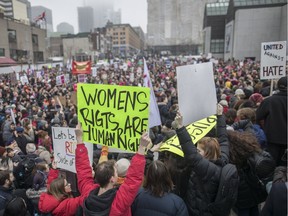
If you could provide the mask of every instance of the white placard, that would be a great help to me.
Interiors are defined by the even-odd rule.
[[[29,81],[26,75],[24,75],[20,77],[20,82],[21,80],[22,85],[29,84]]]
[[[92,69],[92,76],[95,77],[97,76],[97,68],[95,67],[90,68]]]
[[[54,157],[56,161],[57,165],[57,167],[71,172],[76,173],[75,160],[75,153],[77,144],[75,132],[75,128],[57,127],[52,127],[52,137],[53,141]],[[93,156],[93,144],[85,142],[85,146],[87,147],[89,160],[90,160],[90,164],[92,164]]]
[[[56,85],[60,85],[64,84],[65,80],[65,76],[63,75],[58,75],[60,76],[56,76]]]
[[[215,85],[214,80],[213,69],[212,62],[203,63],[194,65],[189,65],[181,66],[176,68],[177,72],[177,83],[179,108],[181,113],[183,116],[183,124],[186,125],[191,124],[191,123],[207,117],[216,113],[217,102]]]
[[[260,78],[263,79],[276,79],[285,76],[286,66],[286,49],[287,49],[286,45],[286,41],[279,41],[277,42],[269,42],[261,43],[261,63]]]

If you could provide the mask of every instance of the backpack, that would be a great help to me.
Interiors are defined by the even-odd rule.
[[[272,157],[269,152],[263,150],[260,152],[255,152],[252,156],[248,158],[248,166],[250,167],[250,171],[247,175],[247,182],[253,190],[255,195],[256,195],[257,201],[259,203],[263,202],[266,200],[267,196],[266,185],[268,182],[273,180],[274,171],[276,167],[276,165],[275,161]]]
[[[215,216],[225,216],[230,214],[230,211],[236,202],[238,193],[239,178],[237,169],[235,165],[229,163],[222,167],[219,184],[217,194],[214,202],[210,203],[208,207],[211,213]]]

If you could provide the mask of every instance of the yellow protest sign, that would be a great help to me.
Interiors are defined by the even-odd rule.
[[[122,86],[93,84],[77,83],[77,90],[78,112],[78,120],[82,123],[83,131],[83,140],[92,143],[106,145],[111,147],[134,152],[138,150],[139,141],[143,130],[148,130],[149,103],[150,101],[150,89],[143,87]]]
[[[215,126],[217,121],[217,117],[214,115],[208,117],[195,122],[187,126],[186,127],[187,130],[191,137],[192,141],[194,144],[196,143],[202,138]],[[179,142],[177,135],[175,135],[168,140],[161,146],[160,151],[169,151],[178,155],[184,157],[184,155]]]

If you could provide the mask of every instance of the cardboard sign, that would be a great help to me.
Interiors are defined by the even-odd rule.
[[[214,80],[213,70],[213,66],[212,62],[199,64],[182,66],[176,68],[177,72],[177,83],[179,107],[180,111],[183,116],[183,124],[187,125],[198,120],[212,115],[216,113],[217,104],[216,91]]]
[[[214,115],[207,118],[202,119],[191,124],[187,126],[186,127],[187,130],[191,137],[192,141],[194,144],[196,143],[202,138],[216,125],[217,121],[217,117]],[[168,140],[161,146],[160,151],[169,151],[183,157],[184,155],[178,139],[177,135],[174,136]]]
[[[52,137],[53,141],[54,157],[56,161],[57,165],[57,167],[71,172],[76,173],[75,160],[75,152],[77,145],[76,137],[75,132],[75,128],[57,127],[52,127]],[[90,160],[90,164],[92,164],[93,158],[93,144],[86,142],[88,143],[84,142],[85,146],[87,147],[89,160]]]
[[[77,87],[78,115],[78,120],[82,123],[83,131],[83,140],[93,143],[104,145],[115,148],[136,152],[138,148],[139,143],[143,130],[148,131],[148,123],[150,94],[150,89],[142,87],[123,86],[90,84],[81,84],[79,83]]]
[[[261,43],[261,63],[260,78],[263,79],[277,79],[282,77],[286,75],[286,49],[287,49],[286,45],[286,41],[279,41],[277,42],[271,42]]]

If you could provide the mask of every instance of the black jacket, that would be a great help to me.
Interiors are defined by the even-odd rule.
[[[14,189],[10,188],[9,189],[2,186],[0,186],[0,210],[5,209],[6,203],[8,203],[13,197],[13,193],[12,195],[13,190]]]
[[[263,101],[262,102],[256,111],[256,120],[258,123],[262,120],[264,120],[264,131],[266,135],[268,143],[272,143],[284,145],[287,145],[287,92],[280,92],[278,93],[273,95],[267,98]]]
[[[184,153],[184,157],[187,161],[187,163],[192,169],[189,180],[185,202],[187,206],[190,215],[205,216],[209,216],[213,215],[208,208],[208,204],[214,201],[217,193],[221,172],[222,167],[229,162],[229,146],[227,134],[226,129],[226,125],[225,120],[223,116],[218,116],[217,125],[218,140],[219,140],[221,151],[221,158],[216,161],[210,161],[201,156],[198,152],[196,146],[192,142],[191,138],[185,127],[180,128],[176,131],[179,139],[180,144]]]
[[[181,198],[176,195],[172,193],[166,193],[164,196],[160,197],[162,198],[153,196],[150,192],[144,189],[140,189],[131,208],[133,216],[148,216],[146,215],[155,216],[188,216],[188,212],[186,206],[184,202]]]
[[[99,196],[98,195],[100,188],[101,187],[98,187],[90,193],[86,200],[84,201],[83,208],[84,214],[87,216],[108,216],[110,211],[111,205],[113,201],[116,194],[118,188],[111,189],[107,191]],[[93,207],[93,209],[89,209],[89,207]]]

